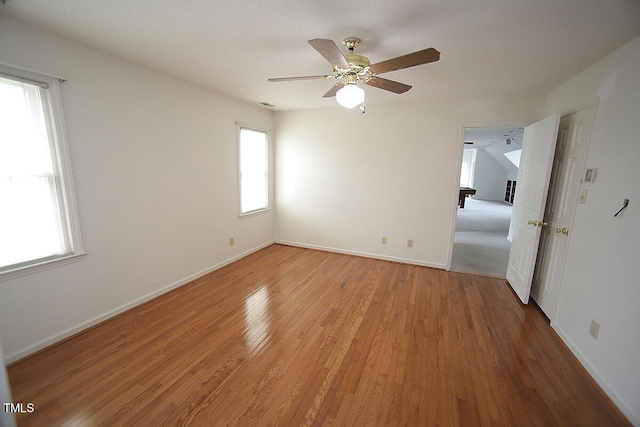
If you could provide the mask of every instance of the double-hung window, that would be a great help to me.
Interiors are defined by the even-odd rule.
[[[83,253],[77,217],[62,113],[58,79],[0,65],[0,275],[5,276],[15,271],[29,271],[35,266],[50,265]]]
[[[239,126],[239,160],[240,214],[245,215],[265,210],[269,208],[268,186],[268,135],[265,131]]]

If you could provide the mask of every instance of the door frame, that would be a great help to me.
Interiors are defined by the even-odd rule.
[[[538,120],[532,120],[530,121],[507,121],[485,122],[467,122],[461,123],[458,141],[457,164],[451,190],[452,197],[451,198],[450,226],[447,261],[445,268],[447,271],[451,271],[453,248],[455,236],[457,214],[457,210],[459,195],[459,186],[461,169],[462,165],[466,128],[496,128],[519,127],[526,127]]]

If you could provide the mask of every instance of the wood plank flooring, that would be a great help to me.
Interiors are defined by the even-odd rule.
[[[277,245],[273,245],[9,367],[14,402],[33,402],[36,411],[18,416],[19,426],[98,425],[156,426],[361,425],[421,425],[427,426],[522,425],[546,426],[587,425],[629,425],[555,335],[537,306],[522,306],[503,280],[389,262]]]

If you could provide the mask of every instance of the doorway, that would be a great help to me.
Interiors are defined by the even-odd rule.
[[[508,237],[512,213],[513,194],[517,185],[517,178],[524,127],[502,127],[490,128],[466,127],[464,136],[465,148],[463,153],[460,177],[460,187],[470,189],[461,191],[456,215],[454,239],[451,261],[451,269],[461,271],[500,277],[506,277],[507,266],[511,244]]]

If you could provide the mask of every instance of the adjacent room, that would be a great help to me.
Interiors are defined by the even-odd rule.
[[[0,360],[0,426],[111,425],[640,425],[640,310],[640,289],[634,267],[640,257],[640,168],[640,3],[623,0],[497,1],[487,4],[433,0],[403,5],[376,0],[367,4],[277,1],[260,3],[205,1],[161,2],[11,0],[0,2]]]
[[[464,147],[460,178],[460,191],[451,266],[453,270],[506,277],[507,267],[511,245],[510,227],[524,132],[523,126],[513,128],[465,128]]]

